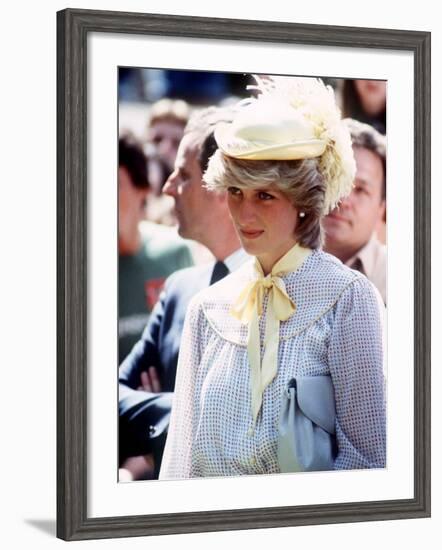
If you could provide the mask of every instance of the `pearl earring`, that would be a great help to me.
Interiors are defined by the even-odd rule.
[[[300,218],[304,218],[306,214],[304,213],[306,212],[300,212],[299,215]]]

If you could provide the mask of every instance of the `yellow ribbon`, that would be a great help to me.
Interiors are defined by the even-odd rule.
[[[263,392],[277,374],[278,364],[279,329],[280,321],[285,321],[295,312],[296,306],[287,293],[284,282],[281,276],[298,269],[312,250],[296,244],[273,266],[271,273],[265,276],[259,261],[255,257],[254,272],[254,279],[247,284],[232,307],[230,313],[241,322],[249,325],[248,332],[248,354],[250,365],[251,396],[253,420],[255,424],[262,403]],[[264,342],[265,348],[261,364],[259,325],[259,319],[262,313],[264,295],[269,292]]]

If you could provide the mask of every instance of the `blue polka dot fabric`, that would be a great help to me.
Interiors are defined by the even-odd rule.
[[[174,479],[280,473],[277,456],[278,425],[283,391],[292,377],[330,374],[333,383],[336,403],[336,432],[338,451],[333,469],[384,468],[386,460],[386,429],[383,363],[383,338],[381,301],[375,288],[361,273],[351,270],[335,258],[321,251],[313,251],[298,270],[283,276],[286,289],[296,306],[295,312],[287,321],[281,322],[277,375],[264,391],[262,405],[255,426],[251,415],[250,372],[247,350],[248,327],[230,315],[229,311],[236,298],[253,275],[252,263],[247,264],[221,281],[199,293],[192,301],[187,312],[179,358],[171,420],[159,479]],[[264,350],[263,340],[267,308],[266,296],[260,321],[261,357]]]

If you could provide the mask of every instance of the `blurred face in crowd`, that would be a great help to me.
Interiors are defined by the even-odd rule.
[[[153,123],[148,132],[148,139],[154,146],[159,157],[172,172],[175,160],[179,144],[183,136],[184,128],[183,124],[173,119],[162,119]]]
[[[383,218],[385,211],[385,201],[382,196],[383,190],[384,169],[382,161],[378,155],[372,151],[363,147],[354,147],[353,149],[357,168],[353,191],[329,215],[324,218],[324,227],[326,235],[326,244],[325,249],[345,262],[360,250],[370,239],[379,221]]]
[[[220,215],[228,217],[227,208],[223,208],[223,200],[215,193],[207,191],[203,186],[201,169],[198,159],[200,148],[195,135],[186,134],[179,145],[174,168],[163,189],[164,193],[172,197],[175,202],[174,212],[178,222],[178,231],[181,237],[195,240],[205,244],[207,239],[207,235]]]
[[[144,212],[148,190],[137,188],[133,183],[130,175],[127,169],[123,166],[119,166],[118,173],[118,227],[120,252],[125,253],[135,253],[139,245],[138,224],[144,217]]]
[[[229,209],[237,232],[243,247],[248,253],[258,258],[265,273],[270,272],[273,266],[296,242],[295,232],[298,216],[298,212],[289,199],[275,187],[268,187],[261,189],[231,187],[227,191]]]
[[[364,111],[369,115],[374,116],[380,114],[385,110],[386,102],[386,81],[366,80],[355,80],[354,85]]]

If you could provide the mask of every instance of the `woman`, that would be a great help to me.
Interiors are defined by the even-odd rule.
[[[219,149],[211,159],[205,178],[208,187],[218,191],[227,190],[231,215],[244,248],[255,260],[195,297],[188,309],[180,353],[171,421],[159,479],[275,473],[283,471],[279,458],[280,424],[283,399],[291,380],[325,376],[332,380],[336,413],[334,424],[336,451],[333,457],[332,469],[372,468],[385,466],[385,418],[382,361],[382,335],[378,297],[370,282],[362,275],[346,267],[337,259],[320,251],[322,236],[321,219],[351,188],[355,170],[349,135],[341,122],[332,92],[317,79],[285,79],[261,80],[257,77],[259,96],[241,105],[233,123],[219,126],[215,133]]]
[[[367,80],[357,79],[355,80],[347,79],[342,81],[342,109],[344,117],[352,118],[371,125],[382,134],[386,135],[386,98],[387,92],[386,81],[380,80]]]

